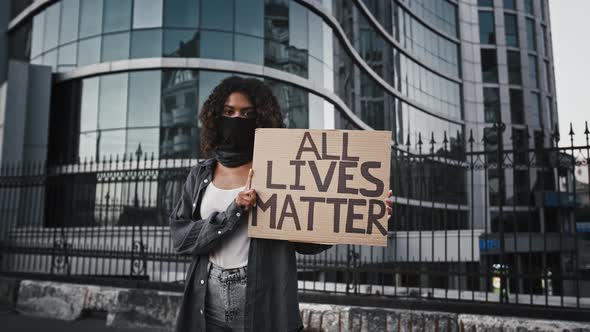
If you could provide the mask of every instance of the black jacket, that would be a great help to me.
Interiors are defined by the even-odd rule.
[[[175,332],[188,332],[205,331],[204,309],[207,286],[208,253],[217,245],[241,222],[247,222],[247,212],[234,202],[223,212],[211,214],[208,218],[202,219],[200,215],[200,204],[203,192],[212,179],[216,159],[206,159],[192,168],[184,185],[181,196],[169,218],[171,236],[175,252],[179,254],[189,254],[193,257],[186,276],[182,302],[176,321]],[[298,306],[297,287],[296,251],[303,254],[317,254],[331,246],[325,245],[309,244],[252,238],[248,255],[245,331],[291,331],[300,329],[302,325]]]

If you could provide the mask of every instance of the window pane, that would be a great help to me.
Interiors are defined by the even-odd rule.
[[[542,114],[540,102],[540,98],[539,93],[533,92],[531,92],[530,95],[531,103],[530,112],[530,116],[532,120],[530,125],[542,127]]]
[[[201,53],[201,57],[206,58],[221,59],[230,60],[234,57],[232,55],[233,37],[231,33],[211,31],[202,31],[202,36],[200,49]]]
[[[545,75],[546,83],[545,87],[548,92],[551,93],[552,89],[551,72],[551,67],[549,62],[547,61],[545,61]]]
[[[309,12],[309,40],[309,54],[313,56],[318,59],[323,59],[323,20],[315,14]],[[381,53],[379,47],[383,47],[380,42],[378,47],[375,47],[377,53]]]
[[[155,126],[159,126],[160,114],[161,70],[149,71],[133,72],[129,74],[129,102],[127,126],[130,127]]]
[[[162,103],[161,120],[162,134],[160,135],[161,145],[160,157],[197,157],[199,144],[196,126],[198,121],[197,93],[199,89],[197,70],[178,69],[176,70],[164,70],[162,74]]]
[[[125,152],[125,144],[126,130],[115,130],[113,131],[98,131],[98,137],[99,145],[97,155],[99,156],[99,160],[109,160],[111,156],[114,161],[117,155],[121,161]],[[126,158],[129,158],[128,154]]]
[[[103,35],[102,60],[104,62],[115,61],[120,60],[129,59],[129,52],[130,36],[129,32],[120,33],[107,35]]]
[[[202,0],[202,28],[209,29],[233,31],[233,15],[234,11],[233,4],[233,0]]]
[[[534,15],[534,7],[533,0],[524,0],[524,5],[526,13],[533,15]]]
[[[80,125],[80,131],[93,131],[97,129],[98,100],[99,92],[99,77],[94,77],[82,80],[82,92],[81,103],[80,118],[81,116]]]
[[[529,70],[529,83],[531,87],[538,88],[539,84],[538,85],[537,65],[537,57],[533,55],[528,56],[529,60],[529,64],[528,62]]]
[[[480,36],[480,43],[485,44],[495,44],[495,34],[494,17],[493,12],[485,11],[480,11],[479,14]]]
[[[104,9],[104,26],[103,30],[105,33],[119,31],[125,31],[130,29],[131,23],[131,16],[132,0],[105,0]]]
[[[166,27],[193,28],[198,28],[199,8],[199,4],[198,0],[166,0],[164,4],[164,23]]]
[[[511,120],[513,124],[524,124],[523,98],[522,91],[514,89],[510,89],[509,93],[510,95]]]
[[[162,26],[163,15],[162,12],[163,0],[135,0],[134,4],[133,27],[135,29],[141,28],[160,27]]]
[[[78,154],[81,162],[90,162],[95,160],[96,154],[97,132],[90,132],[88,133],[81,133],[79,139],[79,150]]]
[[[76,40],[78,35],[78,28],[80,4],[79,0],[62,0],[61,26],[60,37],[60,44],[64,44]]]
[[[152,154],[154,159],[159,158],[159,138],[160,128],[154,128],[152,129],[135,129],[127,131],[126,144],[126,152],[127,156],[132,155],[134,160],[137,158],[137,153],[139,145],[141,144],[141,154],[140,158],[142,159],[146,158],[151,160]]]
[[[163,55],[166,57],[199,57],[199,37],[198,30],[167,29],[164,33],[164,50]]]
[[[504,15],[505,23],[506,42],[507,46],[509,46],[518,47],[519,43],[518,38],[518,33],[517,16],[512,14],[506,14]]]
[[[209,96],[215,86],[219,84],[222,80],[230,76],[230,73],[207,71],[203,70],[199,72],[199,91],[198,95],[199,99],[199,105],[197,109],[201,109],[203,104]]]
[[[44,50],[46,51],[55,48],[58,44],[59,29],[60,15],[60,3],[56,3],[46,9],[45,24],[45,33]]]
[[[41,12],[34,17],[33,22],[32,42],[31,51],[31,58],[35,58],[35,57],[43,52],[44,33],[45,27],[45,12]]]
[[[71,44],[59,48],[58,63],[58,68],[75,68],[77,61],[77,43],[71,43]]]
[[[500,104],[499,89],[495,88],[484,88],[484,108],[485,122],[491,123],[500,122],[501,117],[500,114]]]
[[[79,37],[82,38],[99,34],[101,33],[102,22],[103,0],[81,0],[80,7],[81,5],[80,14],[80,26]]]
[[[484,83],[497,83],[498,81],[497,61],[496,50],[482,49],[481,52],[482,77]]]
[[[504,0],[504,8],[507,9],[516,10],[516,5],[515,0]]]
[[[291,0],[289,10],[289,44],[294,47],[301,50],[308,50],[308,16],[307,18],[308,11],[304,7],[292,0]]]
[[[509,74],[509,84],[514,85],[521,85],[522,83],[521,67],[520,52],[514,51],[507,51],[507,62]]]
[[[478,0],[478,6],[485,7],[493,7],[493,0]]]
[[[160,57],[162,50],[162,31],[158,29],[159,30],[145,30],[133,31],[132,36],[131,58],[139,58]]]
[[[101,129],[124,128],[126,125],[127,95],[128,77],[127,73],[102,76],[100,79],[100,87],[99,116],[98,127]]]
[[[52,71],[54,71],[56,70],[57,62],[57,51],[58,50],[54,49],[50,51],[45,53],[43,56],[43,64],[52,67]]]
[[[236,16],[235,31],[240,33],[263,37],[263,17],[264,11],[263,4],[264,6],[263,0],[251,0],[247,1],[235,1],[236,9],[236,13],[240,13]]]
[[[527,38],[528,48],[532,50],[536,50],[536,46],[535,29],[534,20],[530,19],[526,19],[527,34]]]
[[[237,34],[235,36],[235,61],[246,62],[261,65],[263,64],[264,58],[263,60],[264,43],[263,39],[255,37],[251,37]]]
[[[91,64],[95,64],[100,62],[101,36],[83,40],[79,42],[78,55],[78,66],[82,66]]]

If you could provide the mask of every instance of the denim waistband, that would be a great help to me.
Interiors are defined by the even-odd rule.
[[[225,269],[222,267],[210,262],[210,277],[218,277],[225,280],[239,280],[246,279],[247,275],[247,266],[240,267],[236,268]]]

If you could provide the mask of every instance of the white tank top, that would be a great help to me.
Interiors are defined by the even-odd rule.
[[[213,263],[226,269],[246,266],[248,263],[248,255],[250,243],[250,239],[247,234],[247,221],[240,220],[231,233],[227,235],[222,239],[220,244],[209,253],[209,260]],[[237,194],[246,187],[242,187],[233,189],[223,189],[217,188],[211,181],[205,190],[204,195],[201,201],[200,210],[201,217],[204,219],[210,216],[214,212],[224,212],[227,208],[237,196]]]

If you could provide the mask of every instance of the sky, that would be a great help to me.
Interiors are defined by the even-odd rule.
[[[557,102],[561,139],[560,146],[568,146],[570,142],[568,135],[570,121],[573,125],[573,129],[576,135],[575,144],[585,144],[584,127],[585,121],[590,121],[590,85],[588,81],[590,77],[590,16],[590,0],[549,0],[552,35]]]

